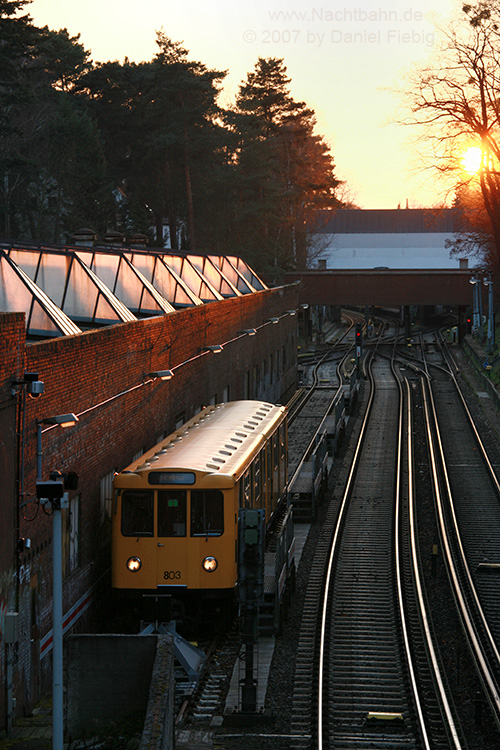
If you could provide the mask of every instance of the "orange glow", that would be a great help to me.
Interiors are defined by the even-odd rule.
[[[482,149],[476,146],[474,147],[469,147],[464,153],[461,162],[463,169],[468,173],[472,175],[477,173],[480,169],[482,165],[483,157]]]

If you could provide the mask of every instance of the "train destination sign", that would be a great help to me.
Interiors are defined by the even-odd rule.
[[[149,484],[158,485],[173,485],[171,484],[190,485],[195,484],[196,478],[194,472],[169,472],[165,471],[161,472],[150,472],[148,478]]]

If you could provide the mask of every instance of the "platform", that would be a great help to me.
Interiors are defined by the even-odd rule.
[[[264,709],[271,664],[274,653],[275,643],[275,637],[268,638],[260,638],[255,647],[255,661],[258,666],[257,689],[257,704],[256,708],[258,712]],[[239,710],[240,695],[239,694],[239,684],[241,668],[238,661],[234,668],[226,700],[225,709],[225,713],[228,714]],[[294,523],[294,530],[296,549],[295,564],[298,569],[304,546],[307,540],[311,524],[307,523]]]

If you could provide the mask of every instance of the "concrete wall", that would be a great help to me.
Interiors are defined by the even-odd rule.
[[[66,741],[95,736],[103,728],[114,723],[118,725],[135,717],[139,727],[143,724],[147,711],[151,678],[156,656],[158,636],[120,635],[70,635],[65,640],[64,657],[65,671]],[[171,673],[165,675],[166,682],[173,682],[173,667]]]
[[[175,712],[174,707],[175,699],[173,635],[159,635],[158,639],[155,660],[149,693],[149,698],[147,711],[139,750],[171,750],[175,745]]]

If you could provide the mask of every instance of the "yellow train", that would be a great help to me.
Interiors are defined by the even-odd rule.
[[[234,594],[238,581],[238,528],[241,509],[264,510],[267,527],[284,499],[287,480],[287,408],[259,401],[236,401],[207,407],[189,421],[115,476],[112,521],[112,585],[114,589],[137,595],[169,595],[175,600],[184,601],[190,594],[199,604],[208,599]],[[289,533],[280,558],[270,563],[275,570],[276,586],[281,587],[293,562],[292,541]]]

